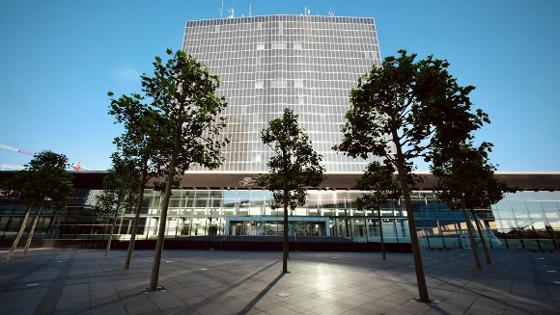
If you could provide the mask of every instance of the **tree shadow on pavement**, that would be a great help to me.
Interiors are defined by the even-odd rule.
[[[259,302],[261,298],[265,296],[274,286],[285,274],[281,273],[261,291],[258,295],[245,306],[238,314],[242,315],[246,314]]]

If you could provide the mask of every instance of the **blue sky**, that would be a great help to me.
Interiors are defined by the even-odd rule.
[[[153,56],[162,54],[166,48],[180,49],[185,20],[219,17],[220,0],[196,1],[76,1],[2,0],[0,6],[0,143],[35,152],[48,149],[67,154],[71,161],[82,160],[82,165],[92,169],[106,169],[110,163],[109,157],[114,148],[111,140],[121,132],[107,113],[107,90],[119,94],[137,90],[139,73],[150,72]],[[403,48],[423,56],[430,54],[449,60],[452,72],[462,84],[476,85],[477,89],[472,94],[475,104],[489,113],[493,122],[478,133],[479,139],[492,142],[496,145],[491,157],[501,171],[560,171],[560,100],[558,96],[560,65],[560,1],[529,0],[411,1],[316,1],[276,1],[252,0],[253,15],[276,14],[302,14],[305,6],[314,14],[326,15],[331,7],[336,15],[373,16],[377,24],[382,56],[388,56]],[[0,148],[0,165],[22,165],[29,160],[28,156]],[[224,0],[224,10],[234,7],[236,16],[248,15],[249,0]]]

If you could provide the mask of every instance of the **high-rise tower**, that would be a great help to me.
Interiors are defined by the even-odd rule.
[[[350,172],[363,171],[366,161],[348,158],[333,151],[331,147],[341,139],[340,130],[344,116],[349,107],[349,91],[356,86],[359,77],[370,70],[372,64],[380,64],[380,54],[375,25],[373,18],[314,16],[273,15],[192,21],[187,22],[183,49],[209,68],[210,73],[219,75],[221,82],[220,95],[226,96],[229,104],[226,113],[228,123],[224,133],[231,141],[224,151],[225,163],[216,171],[255,172],[266,172],[266,164],[272,153],[260,140],[260,132],[269,121],[280,116],[285,107],[292,108],[299,117],[299,122],[307,132],[316,151],[322,155],[327,172]]]

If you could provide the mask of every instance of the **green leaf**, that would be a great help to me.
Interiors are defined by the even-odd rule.
[[[261,140],[266,144],[270,145],[275,154],[268,162],[269,173],[258,177],[257,183],[273,192],[272,208],[285,207],[293,208],[304,204],[308,187],[317,187],[322,180],[324,169],[321,165],[321,156],[315,152],[305,132],[299,125],[297,121],[298,116],[294,114],[292,110],[285,108],[282,117],[270,121],[267,128],[261,131]]]

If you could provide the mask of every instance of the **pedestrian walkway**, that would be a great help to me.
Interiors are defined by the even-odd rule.
[[[378,253],[328,253],[294,252],[290,254],[289,267],[290,273],[281,275],[281,252],[249,252],[169,250],[164,252],[160,280],[163,290],[151,293],[144,290],[148,285],[153,251],[137,251],[130,270],[122,270],[125,251],[113,251],[111,257],[105,257],[102,250],[74,249],[32,250],[25,258],[19,253],[12,262],[0,261],[0,314],[286,314],[560,314],[560,255],[556,253],[532,253],[521,251],[496,250],[492,252],[495,263],[476,272],[469,251],[423,252],[430,297],[435,301],[430,304],[416,302],[417,290],[411,254],[388,254],[388,259],[383,261]]]

